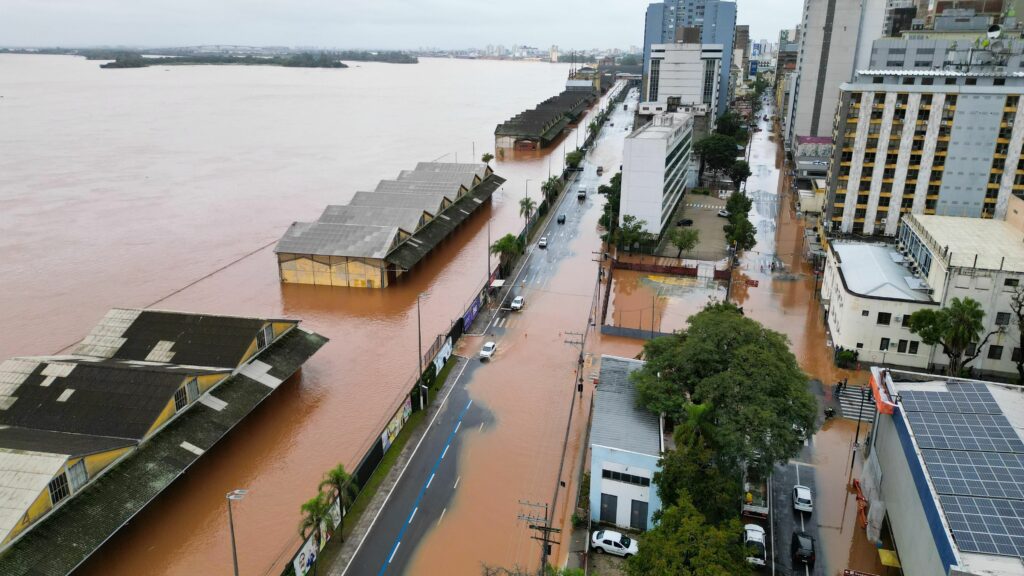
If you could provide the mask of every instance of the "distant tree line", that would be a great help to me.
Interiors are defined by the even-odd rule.
[[[367,51],[361,50],[292,52],[284,50],[264,55],[234,55],[223,53],[213,54],[186,48],[156,49],[142,51],[122,49],[72,49],[59,47],[28,50],[22,49],[0,49],[0,53],[57,54],[82,56],[89,60],[109,60],[114,61],[100,66],[106,68],[134,68],[157,65],[235,64],[240,65],[272,65],[294,67],[346,68],[342,61],[375,62],[406,64],[418,64],[418,57],[407,53],[396,51]],[[143,53],[160,57],[144,58]]]

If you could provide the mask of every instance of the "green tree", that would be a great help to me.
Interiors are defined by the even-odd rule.
[[[602,215],[599,219],[599,225],[603,227],[606,231],[604,240],[610,243],[614,242],[617,230],[621,197],[621,171],[612,177],[608,185],[601,185],[598,189],[599,194],[605,195],[607,200],[603,207]]]
[[[644,230],[647,223],[646,220],[639,219],[635,216],[626,214],[622,218],[622,222],[619,232],[621,241],[624,246],[625,250],[630,251],[633,245],[643,240],[647,234]]]
[[[334,529],[333,522],[328,511],[330,507],[326,495],[319,491],[317,495],[301,505],[300,510],[302,514],[302,518],[299,529],[300,535],[303,540],[307,539],[310,535],[318,529],[321,523],[326,525],[329,531]]]
[[[588,126],[588,132],[590,136],[594,136],[599,131],[600,127],[598,120],[592,120]]]
[[[551,201],[559,194],[562,189],[562,184],[560,179],[556,176],[552,176],[543,182],[541,188],[546,200]]]
[[[959,376],[969,363],[977,357],[991,336],[998,332],[998,329],[990,332],[978,343],[984,328],[983,320],[985,315],[980,303],[970,298],[953,298],[948,307],[937,310],[929,309],[920,310],[910,315],[909,328],[911,332],[920,336],[926,345],[941,345],[943,352],[948,358],[948,375]],[[973,345],[973,350],[968,353]]]
[[[656,526],[645,534],[637,555],[626,561],[626,573],[631,576],[740,576],[750,574],[751,569],[745,559],[746,553],[740,538],[742,527],[736,519],[717,526],[710,525],[694,505],[688,494],[684,492],[674,504],[663,509]]]
[[[481,160],[483,163],[488,164],[494,159],[494,155],[488,152],[482,155]]]
[[[793,425],[813,433],[817,408],[817,402],[807,389],[807,378],[789,349],[787,338],[746,317],[732,304],[716,303],[689,317],[689,328],[677,334],[652,340],[644,345],[645,366],[633,373],[638,404],[655,413],[663,413],[674,422],[686,422],[689,417],[687,406],[691,404],[708,405],[706,416],[714,423],[713,434],[702,436],[723,470],[738,469],[743,462],[757,474],[768,474],[775,462],[784,462],[799,453],[803,445]]]
[[[339,464],[334,468],[327,471],[324,478],[320,484],[319,489],[329,488],[335,499],[338,500],[341,513],[341,520],[338,532],[342,542],[344,542],[343,529],[345,515],[353,503],[358,493],[358,488],[355,483],[353,478],[346,470],[344,464]]]
[[[735,186],[738,192],[743,182],[745,182],[751,175],[750,167],[746,161],[738,160],[733,163],[728,169],[728,174]]]
[[[639,56],[635,54],[627,54],[619,57],[619,64],[623,66],[632,66],[639,65],[642,63]]]
[[[742,493],[741,473],[739,469],[717,461],[714,452],[709,448],[714,426],[709,417],[705,417],[707,430],[703,434],[697,433],[688,425],[677,425],[674,435],[677,449],[664,452],[659,464],[660,470],[653,476],[662,502],[675,502],[685,490],[692,496],[699,509],[711,523],[716,524],[739,517],[739,501]],[[704,409],[711,414],[709,405],[691,405],[686,408]]]
[[[726,209],[730,214],[731,216],[736,215],[747,217],[752,207],[752,200],[744,194],[737,192],[733,192],[727,200]]]
[[[728,169],[735,160],[737,151],[735,141],[731,137],[719,134],[712,134],[697,141],[693,149],[700,156],[699,177],[702,180],[706,167],[715,172]]]
[[[679,250],[676,258],[681,258],[682,252],[689,252],[695,248],[699,241],[699,231],[691,228],[675,228],[670,230],[668,238],[670,243]]]
[[[566,155],[566,164],[571,167],[575,168],[579,165],[583,158],[583,152],[577,150],[572,152],[571,152]]]
[[[735,247],[737,255],[752,248],[756,245],[756,234],[757,230],[750,221],[748,217],[744,215],[739,215],[735,216],[730,216],[730,223],[724,226],[727,243]]]
[[[525,197],[519,200],[520,216],[528,223],[537,206],[536,201],[529,197]]]
[[[491,253],[499,256],[500,262],[503,272],[507,274],[511,265],[515,258],[522,253],[524,248],[522,242],[515,236],[511,234],[507,234],[493,243],[490,248]]]
[[[741,135],[741,133],[745,131],[743,119],[737,114],[731,111],[727,111],[716,120],[715,132],[719,134],[727,136],[735,142],[737,137]]]

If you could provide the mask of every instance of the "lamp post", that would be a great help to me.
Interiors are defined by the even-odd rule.
[[[425,409],[425,400],[426,402],[424,391],[425,387],[422,381],[423,376],[422,349],[422,334],[421,325],[420,302],[421,295],[417,294],[417,325],[418,347],[417,351],[418,361],[418,374],[417,381],[420,391],[421,409]]]
[[[531,215],[528,211],[526,214],[526,229],[525,244],[529,244],[530,239],[529,228],[531,218],[530,217]],[[528,199],[528,186],[531,180],[532,179],[526,179],[524,185],[524,199]]]
[[[236,489],[226,494],[231,542],[234,576],[238,576],[239,573],[237,555],[231,502],[234,500],[242,500],[248,492],[248,490],[242,489]]]

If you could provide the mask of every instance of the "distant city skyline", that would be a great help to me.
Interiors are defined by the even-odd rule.
[[[305,0],[253,3],[242,0],[223,0],[213,3],[203,0],[159,0],[143,3],[125,0],[4,0],[4,18],[0,19],[0,46],[131,46],[162,47],[218,44],[415,50],[423,48],[460,49],[523,45],[545,48],[557,43],[563,51],[595,49],[628,49],[642,44],[647,0],[520,0],[514,3],[484,3],[467,0],[428,0],[416,3],[405,0],[378,0],[372,3],[353,0]],[[779,30],[799,22],[801,0],[766,3],[739,1],[737,23],[750,25],[752,39],[776,39]]]

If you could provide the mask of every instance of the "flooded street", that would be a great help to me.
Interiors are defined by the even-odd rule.
[[[517,203],[529,178],[530,196],[539,197],[540,180],[561,169],[562,149],[491,163],[508,181],[487,207],[422,263],[407,280],[385,291],[279,285],[272,245],[292,221],[314,219],[327,203],[345,203],[351,195],[422,161],[471,161],[493,148],[494,125],[562,90],[569,65],[488,61],[424,60],[413,66],[361,63],[344,70],[261,67],[189,67],[100,70],[97,63],[74,57],[0,55],[0,250],[5,263],[0,308],[10,311],[11,328],[0,339],[2,357],[55,353],[78,341],[111,306],[146,307],[269,317],[293,315],[332,340],[305,367],[300,379],[286,385],[116,537],[80,571],[84,574],[190,574],[228,570],[231,559],[223,494],[237,487],[251,492],[234,510],[240,569],[247,574],[275,573],[298,545],[299,504],[313,495],[324,471],[340,462],[352,469],[410,385],[417,367],[416,298],[420,294],[424,341],[447,329],[487,274],[487,217],[493,238],[521,228]],[[577,315],[565,315],[567,328],[582,325]],[[553,308],[551,322],[557,324],[562,312]],[[526,415],[543,425],[543,414]],[[565,139],[571,152],[576,136]]]

